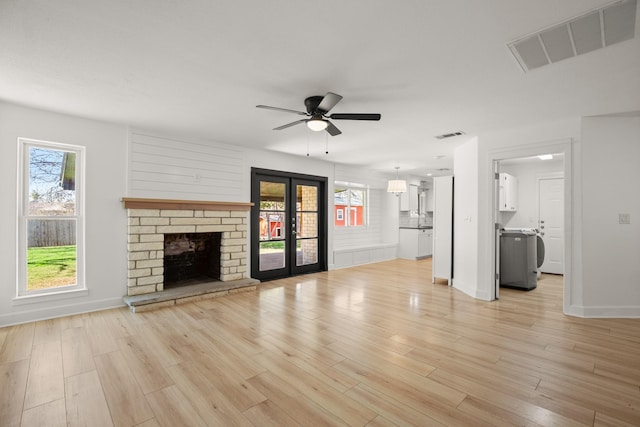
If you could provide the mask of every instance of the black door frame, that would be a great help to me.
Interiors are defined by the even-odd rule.
[[[251,167],[251,200],[253,204],[250,216],[250,225],[251,241],[250,245],[251,261],[251,277],[261,280],[268,280],[327,270],[327,256],[328,204],[327,200],[328,178],[319,176]],[[271,178],[277,181],[288,180],[289,199],[295,201],[295,187],[291,182],[298,181],[306,181],[318,185],[318,264],[295,267],[295,250],[291,251],[291,243],[285,246],[285,268],[261,272],[259,267],[260,257],[259,251],[260,245],[259,215],[260,211],[260,181]],[[287,222],[287,241],[295,236],[291,234],[290,224]],[[295,213],[295,202],[293,208],[287,207],[288,214]]]

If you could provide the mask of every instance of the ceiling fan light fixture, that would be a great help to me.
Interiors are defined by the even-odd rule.
[[[325,130],[328,126],[328,121],[323,119],[321,116],[313,116],[311,119],[307,120],[306,125],[307,123],[307,127],[313,131],[321,131]]]

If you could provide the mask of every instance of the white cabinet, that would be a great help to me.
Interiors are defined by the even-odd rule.
[[[518,203],[518,181],[515,176],[505,173],[499,173],[499,211],[516,211]]]
[[[411,213],[415,212],[417,215],[418,211],[419,203],[418,190],[418,186],[414,185],[410,185],[408,186],[409,190],[409,209]]]
[[[418,186],[414,185],[408,185],[407,192],[400,195],[400,211],[407,211],[418,213]]]
[[[400,211],[409,211],[409,194],[410,193],[406,192],[404,193],[400,193]]]
[[[426,212],[433,212],[434,208],[433,197],[433,189],[426,189],[424,192],[426,196],[425,209]]]
[[[432,255],[432,234],[433,236],[432,230],[420,229],[418,235],[418,258],[430,256]]]
[[[399,235],[398,257],[408,259],[419,259],[429,257],[432,253],[432,229],[402,228],[401,227]]]

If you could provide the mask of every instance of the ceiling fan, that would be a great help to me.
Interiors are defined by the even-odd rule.
[[[344,97],[329,91],[325,96],[312,96],[305,99],[306,112],[282,108],[263,105],[258,105],[255,107],[266,109],[288,112],[308,117],[274,128],[274,130],[281,130],[302,123],[306,123],[308,128],[315,131],[319,131],[326,130],[330,135],[335,136],[343,133],[327,119],[338,120],[360,120],[379,121],[382,114],[364,113],[335,113],[328,115],[329,111]]]

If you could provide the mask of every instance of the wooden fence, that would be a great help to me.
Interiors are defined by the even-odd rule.
[[[28,247],[42,247],[55,246],[76,245],[76,224],[75,220],[30,220],[28,230]]]

